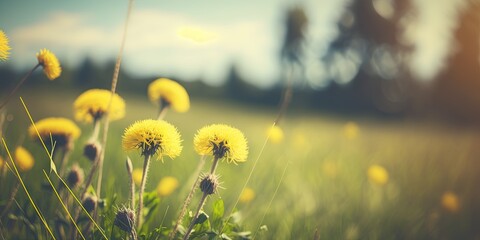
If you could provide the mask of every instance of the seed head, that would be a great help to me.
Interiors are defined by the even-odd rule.
[[[87,195],[83,201],[82,204],[85,209],[87,212],[91,212],[97,207],[97,203],[98,201],[97,197],[91,195]]]
[[[90,161],[94,162],[100,154],[102,148],[99,142],[94,141],[96,142],[91,142],[86,144],[84,148],[84,156],[86,156]]]
[[[74,188],[82,184],[84,179],[84,173],[83,169],[78,166],[78,164],[74,164],[76,165],[73,165],[70,171],[67,176],[67,180],[68,184],[71,188]]]
[[[216,192],[219,185],[218,178],[217,176],[213,174],[210,174],[205,177],[204,177],[200,183],[200,188],[202,192],[208,195],[210,195]]]
[[[114,222],[114,224],[122,230],[126,232],[130,233],[133,231],[135,224],[135,214],[133,210],[125,207],[123,207],[118,210]]]

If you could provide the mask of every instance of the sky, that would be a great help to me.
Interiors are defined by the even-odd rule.
[[[236,64],[244,78],[260,87],[271,87],[278,79],[281,71],[279,55],[284,33],[283,26],[284,14],[289,7],[297,5],[303,6],[309,19],[307,35],[309,40],[308,44],[312,51],[322,53],[338,33],[336,23],[351,0],[264,0],[260,1],[248,0],[241,1],[225,0],[184,0],[180,1],[136,0],[134,5],[129,27],[122,66],[129,74],[139,77],[162,76],[176,76],[185,80],[201,79],[209,84],[216,85],[221,84],[232,64]],[[36,60],[33,56],[39,49],[48,48],[57,55],[63,65],[76,66],[88,56],[100,64],[117,56],[129,1],[114,0],[96,1],[91,0],[71,1],[2,0],[0,10],[0,27],[9,37],[12,49],[11,64],[19,70],[34,65]],[[432,79],[441,69],[450,52],[453,39],[451,33],[456,25],[457,11],[465,0],[436,1],[432,0],[413,0],[419,14],[405,30],[405,40],[415,48],[411,56],[411,70],[421,79]],[[317,56],[312,56],[307,76],[321,81],[328,78],[328,74]],[[386,14],[394,10],[388,8],[390,0],[374,0],[373,2]],[[346,75],[347,82],[358,69],[349,67],[339,59],[340,65],[353,73]]]

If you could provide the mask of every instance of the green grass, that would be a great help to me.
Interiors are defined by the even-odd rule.
[[[191,184],[189,180],[199,160],[192,146],[193,136],[200,127],[213,123],[225,123],[243,130],[249,142],[250,153],[247,163],[235,165],[222,162],[216,172],[220,174],[223,189],[207,201],[206,210],[208,214],[215,199],[222,198],[225,202],[226,213],[230,212],[256,159],[261,155],[248,186],[255,190],[256,198],[249,203],[240,203],[237,207],[241,215],[244,230],[256,231],[260,225],[266,224],[269,231],[260,233],[256,236],[261,239],[312,239],[317,231],[321,239],[470,239],[480,236],[480,232],[474,224],[479,221],[479,201],[478,184],[480,177],[477,161],[480,155],[478,148],[479,134],[471,129],[455,128],[433,122],[397,121],[386,121],[364,118],[350,118],[330,116],[296,110],[290,110],[281,124],[286,137],[281,144],[267,144],[264,153],[259,152],[266,136],[266,130],[275,118],[276,109],[242,105],[219,101],[201,100],[193,98],[190,112],[183,114],[168,112],[166,120],[177,126],[183,137],[184,149],[181,156],[174,160],[166,159],[152,162],[146,190],[153,191],[162,176],[175,176],[181,184],[173,194],[162,199],[158,213],[151,224],[152,228],[159,225],[165,215],[164,226],[170,226],[177,216],[182,203]],[[128,200],[128,181],[125,166],[126,155],[121,149],[121,136],[125,127],[137,120],[156,117],[156,108],[148,102],[146,97],[120,93],[127,102],[127,117],[111,123],[105,162],[103,196],[110,200],[116,195],[116,205],[126,204]],[[22,143],[36,155],[36,166],[23,177],[33,197],[44,213],[56,207],[42,198],[42,169],[48,169],[48,158],[41,147],[26,137],[28,118],[17,100],[12,100],[8,107],[12,118],[7,124],[5,134],[9,148]],[[34,120],[52,116],[73,117],[72,103],[80,91],[49,91],[45,89],[26,90],[20,93],[24,98]],[[368,167],[373,164],[383,165],[389,173],[389,182],[384,186],[376,186],[369,182],[366,174]],[[88,172],[91,163],[81,155],[83,145],[91,130],[91,126],[79,124],[83,131],[69,163],[77,162]],[[440,200],[444,191],[453,191],[459,196],[461,209],[456,213],[451,213],[441,207]],[[360,128],[358,137],[348,140],[343,133],[344,125],[350,121],[356,122]],[[1,200],[7,199],[13,179],[11,175],[1,182]],[[142,159],[138,154],[129,153],[136,169],[142,167]],[[22,206],[27,201],[23,193],[18,193],[17,200]],[[279,189],[267,214],[266,208],[279,184]],[[194,208],[201,194],[197,192],[190,209]],[[16,226],[10,233],[21,235],[21,227]],[[279,182],[287,162],[288,166],[284,179]],[[203,171],[207,171],[211,163],[210,158]],[[266,217],[263,223],[259,223],[265,212]]]

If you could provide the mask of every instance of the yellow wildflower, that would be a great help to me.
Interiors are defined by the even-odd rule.
[[[4,61],[8,59],[10,54],[9,50],[11,49],[9,45],[9,40],[5,33],[1,30],[0,31],[0,60]]]
[[[134,169],[132,173],[133,180],[136,185],[139,186],[140,186],[143,174],[143,173],[142,169],[137,168],[139,169]]]
[[[460,207],[460,202],[458,196],[454,193],[450,191],[448,191],[444,193],[441,198],[441,204],[444,209],[450,212],[455,213],[459,211]]]
[[[161,179],[157,187],[157,192],[159,196],[167,196],[171,194],[172,192],[176,190],[179,184],[178,180],[174,177],[170,176],[166,176]]]
[[[34,161],[33,157],[28,150],[27,151],[24,147],[18,146],[20,147],[17,147],[14,153],[14,154],[15,163],[19,171],[25,172],[30,170],[33,166],[34,165]]]
[[[382,186],[386,184],[388,182],[389,176],[388,171],[387,173],[386,169],[379,165],[373,165],[368,168],[367,174],[370,181],[371,182],[377,185]]]
[[[222,124],[214,124],[201,128],[194,137],[194,147],[197,153],[201,155],[212,155],[219,159],[224,158],[229,162],[237,163],[238,162],[245,162],[248,155],[248,150],[247,141],[242,132],[235,128]]]
[[[0,156],[0,171],[2,169],[4,164],[5,164],[5,162],[2,156]]]
[[[46,49],[42,49],[38,54],[37,52],[37,58],[38,62],[43,68],[45,74],[49,80],[53,80],[57,78],[61,75],[62,70],[59,62],[57,58],[53,53]]]
[[[331,160],[327,160],[322,164],[322,168],[323,172],[327,177],[334,178],[338,175],[338,164],[335,162]]]
[[[282,129],[278,126],[274,125],[276,126],[271,126],[267,131],[267,135],[268,135],[271,142],[276,144],[282,142],[284,138],[284,134]]]
[[[75,119],[78,121],[89,123],[102,118],[107,111],[111,95],[111,91],[102,89],[90,89],[78,96],[74,103]],[[125,103],[123,99],[117,94],[113,95],[113,96],[108,116],[111,121],[120,119],[124,117],[125,113]]]
[[[165,155],[173,159],[174,158],[180,155],[182,150],[181,137],[176,127],[165,121],[161,120],[153,120],[150,119],[146,120],[138,121],[126,128],[122,140],[123,149],[127,151],[141,149],[141,155],[151,155],[158,154],[159,158],[163,157]]]
[[[151,102],[155,104],[167,104],[172,107],[173,110],[183,113],[188,111],[190,107],[190,103],[189,96],[185,88],[178,83],[172,80],[165,78],[160,78],[149,84],[148,89],[148,96]]]
[[[343,132],[346,139],[351,140],[355,139],[358,137],[359,133],[359,129],[358,125],[354,122],[347,122],[343,128]]]
[[[252,188],[246,187],[242,192],[239,199],[240,202],[245,203],[251,202],[255,197],[255,192]]]
[[[54,143],[57,147],[62,146],[71,147],[71,144],[73,144],[73,140],[77,139],[80,135],[81,132],[77,125],[72,121],[68,119],[64,118],[45,118],[35,123],[36,128],[38,131],[42,140],[46,143],[47,147],[53,146]],[[38,139],[37,133],[33,125],[29,127],[29,134],[32,139]],[[52,139],[53,143],[49,141]]]

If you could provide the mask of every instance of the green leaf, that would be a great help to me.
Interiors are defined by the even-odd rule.
[[[224,215],[224,201],[221,199],[216,200],[213,205],[213,209],[212,220],[213,228],[219,230],[222,228],[222,219]]]

